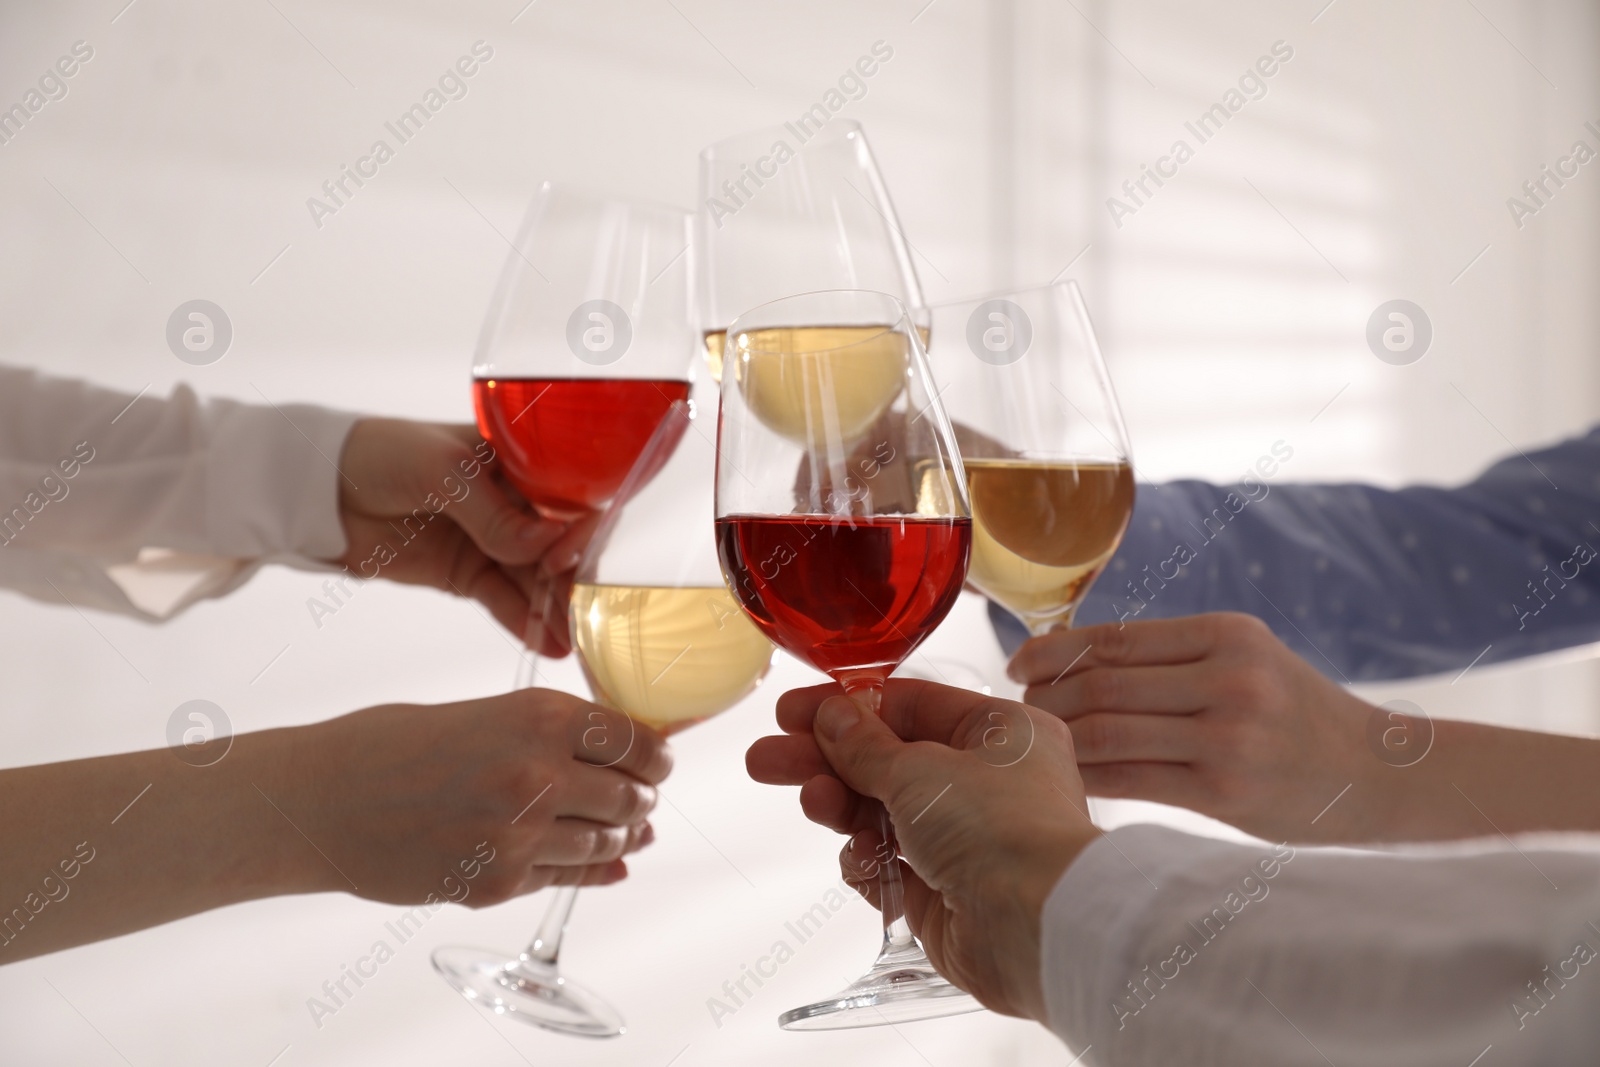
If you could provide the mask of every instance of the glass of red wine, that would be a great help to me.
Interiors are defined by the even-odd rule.
[[[501,471],[542,516],[558,522],[590,522],[622,489],[642,490],[673,454],[667,446],[645,452],[669,412],[688,410],[691,370],[699,348],[690,321],[688,286],[689,214],[676,208],[599,197],[547,182],[539,188],[500,277],[473,359],[473,392],[479,430],[496,452]],[[534,938],[520,954],[456,946],[437,948],[431,959],[436,970],[468,999],[545,1029],[593,1038],[623,1034],[622,1016],[600,997],[563,977],[557,962],[561,939],[576,899],[577,887],[560,886]],[[530,610],[525,643],[537,649],[537,626],[567,631],[569,575],[549,585],[547,601]],[[538,668],[531,652],[520,659],[515,688],[531,686]]]
[[[833,678],[858,702],[876,711],[885,679],[943,620],[963,588],[973,531],[965,476],[952,431],[929,375],[922,341],[903,304],[892,295],[860,290],[832,290],[785,298],[744,313],[731,326],[722,382],[716,500],[716,534],[723,573],[738,603],[774,644]],[[885,812],[881,823],[885,844],[878,866],[884,925],[882,949],[870,972],[833,996],[782,1014],[779,1024],[788,1029],[840,1029],[896,1023],[978,1010],[979,1003],[935,972],[904,917],[902,881],[892,828]]]

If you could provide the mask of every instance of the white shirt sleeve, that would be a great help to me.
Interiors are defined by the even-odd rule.
[[[340,474],[335,466],[356,416],[305,405],[259,406],[223,400],[202,401],[184,385],[166,399],[130,395],[28,370],[0,367],[0,585],[37,599],[162,619],[198,599],[231,591],[267,561],[319,569],[346,549],[338,508]]]
[[[1059,880],[1042,914],[1041,976],[1051,1029],[1081,1055],[1081,1064],[1305,1067],[1444,1064],[1490,1066],[1600,1063],[1600,835],[1540,835],[1380,852],[1238,845],[1153,826],[1130,826],[1111,831],[1086,849]]]

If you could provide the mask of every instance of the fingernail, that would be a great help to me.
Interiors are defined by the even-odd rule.
[[[644,826],[640,836],[639,847],[642,848],[649,845],[655,841],[656,837],[653,827],[650,823],[646,823]]]
[[[530,520],[524,524],[519,534],[521,540],[529,542],[536,541],[544,535],[544,525],[536,520]]]
[[[828,698],[819,707],[817,721],[824,732],[832,741],[838,741],[861,720],[861,711],[853,701],[846,697],[838,696]]]
[[[1014,660],[1007,662],[1006,671],[1006,675],[1013,683],[1024,684],[1026,680],[1021,671]]]

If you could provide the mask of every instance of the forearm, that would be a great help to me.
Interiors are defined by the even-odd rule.
[[[1600,616],[1588,606],[1599,592],[1600,492],[1591,474],[1600,458],[1600,432],[1494,464],[1473,482],[1455,488],[1412,487],[1393,491],[1369,485],[1269,484],[1260,479],[1233,486],[1187,481],[1139,486],[1134,515],[1117,556],[1086,597],[1078,623],[1163,618],[1213,611],[1243,611],[1260,617],[1288,645],[1329,677],[1345,682],[1458,671],[1473,661],[1485,664],[1600,640]],[[1001,638],[1020,643],[1020,633],[1006,627]]]
[[[272,802],[291,807],[294,730],[275,730],[235,737],[227,756],[208,768],[191,766],[166,749],[0,771],[0,963],[10,962],[152,926],[220,906],[270,895],[332,888],[323,872],[307,860],[316,856]]]
[[[340,474],[335,465],[355,416],[304,405],[247,404],[217,399],[203,401],[182,385],[167,397],[128,394],[15,368],[0,367],[0,554],[0,584],[38,599],[164,618],[199,597],[219,595],[243,581],[265,559],[305,564],[337,557],[346,545],[338,510]]]
[[[1414,721],[1405,727],[1415,755],[1393,755],[1394,766],[1374,759],[1363,776],[1353,779],[1349,794],[1327,814],[1340,840],[1376,842],[1426,841],[1545,831],[1600,831],[1600,791],[1594,784],[1600,773],[1600,741],[1456,721],[1435,720],[1431,745],[1426,742],[1428,724]]]
[[[1469,1063],[1492,1043],[1506,1064],[1565,1063],[1590,1061],[1600,988],[1589,975],[1599,943],[1587,922],[1600,902],[1600,838],[1495,840],[1394,855],[1251,847],[1191,837],[1162,827],[1121,827],[1085,850],[1057,885],[1044,911],[1042,976],[1051,1029],[1102,1065],[1167,1063],[1304,1065]]]

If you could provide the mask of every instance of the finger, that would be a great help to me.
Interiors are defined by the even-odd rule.
[[[867,801],[831,775],[820,775],[802,785],[800,794],[801,810],[809,820],[841,834],[853,834],[877,823],[878,805]]]
[[[530,607],[518,631],[523,644],[539,656],[554,659],[560,659],[570,652],[570,637],[558,632],[548,620],[538,611]],[[540,677],[535,671],[536,678]]]
[[[580,764],[573,767],[568,780],[558,787],[554,807],[558,817],[577,817],[612,826],[626,826],[638,823],[654,809],[659,797],[654,787],[618,770]]]
[[[1080,768],[1086,765],[1148,761],[1168,763],[1191,763],[1199,757],[1201,742],[1198,725],[1191,716],[1095,713],[1068,722]]]
[[[564,657],[571,648],[570,629],[567,618],[567,601],[570,596],[570,583],[558,587],[549,577],[541,574],[531,580],[527,576],[527,570],[518,571],[520,581],[528,588],[527,613],[519,631],[524,644],[540,654],[554,658]]]
[[[1139,799],[1202,811],[1207,810],[1207,798],[1202,788],[1198,773],[1191,765],[1176,763],[1145,763],[1133,762],[1082,766],[1081,773],[1087,795],[1118,799]]]
[[[1193,662],[1207,655],[1215,646],[1216,614],[1126,623],[1107,623],[1088,627],[1059,630],[1028,640],[1019,648],[1007,668],[1009,678],[1024,685],[1056,681],[1071,671],[1100,666],[1129,666]]]
[[[938,745],[919,744],[917,757],[910,761],[903,759],[910,749],[879,716],[863,709],[851,698],[837,695],[824,701],[818,710],[814,733],[821,751],[840,779],[856,792],[889,803],[892,812],[896,797],[904,796],[911,779],[958,757],[954,750]]]
[[[465,495],[453,502],[447,513],[483,553],[496,562],[515,565],[532,563],[540,559],[564,531],[560,524],[551,522],[520,506],[491,478],[481,478],[468,483]],[[451,427],[452,432],[470,446],[479,443],[478,435],[470,426]]]
[[[614,884],[625,879],[629,873],[626,862],[620,858],[606,863],[583,866],[537,866],[530,869],[529,892],[551,886],[598,886]]]
[[[904,913],[915,935],[921,936],[923,919],[937,895],[903,859],[889,857],[891,853],[876,830],[864,830],[851,838],[840,851],[840,869],[843,880],[875,908],[881,910],[881,876],[884,863],[892,862],[898,865],[903,894],[902,898]]]
[[[882,692],[879,714],[895,735],[905,740],[925,740],[948,744],[953,733],[973,711],[992,698],[973,691],[919,679],[891,677]],[[840,694],[838,685],[825,684],[791,691],[780,697],[776,708],[779,727],[790,733],[812,733],[815,714],[823,701]]]
[[[1171,666],[1099,667],[1076,671],[1058,680],[1029,686],[1024,694],[1024,702],[1069,721],[1092,712],[1191,713],[1205,709],[1216,679],[1205,662]]]
[[[596,529],[601,516],[599,512],[589,512],[567,524],[549,546],[541,561],[541,567],[547,574],[555,575],[569,574],[575,570]]]
[[[752,779],[763,784],[793,786],[803,784],[813,777],[832,774],[832,769],[823,757],[809,731],[804,735],[776,735],[759,738],[750,746],[745,759],[747,771]]]
[[[841,687],[836,683],[829,682],[784,692],[775,703],[775,713],[778,725],[785,733],[811,735],[816,711],[825,698],[841,694]]]
[[[672,760],[666,742],[657,731],[619,712],[590,704],[583,715],[575,717],[572,732],[572,752],[579,760],[601,767],[613,768],[653,785],[660,783],[671,770]]]
[[[881,909],[880,882],[880,868],[885,851],[881,835],[876,829],[863,831],[851,837],[841,849],[840,856],[841,875],[846,884],[854,889],[876,909]]]
[[[580,867],[607,863],[641,847],[644,823],[628,827],[611,826],[580,818],[558,818],[538,843],[537,858],[540,865]]]
[[[507,576],[485,558],[485,565],[463,589],[470,598],[479,602],[495,621],[512,634],[520,633],[529,614],[530,604],[524,592]]]

